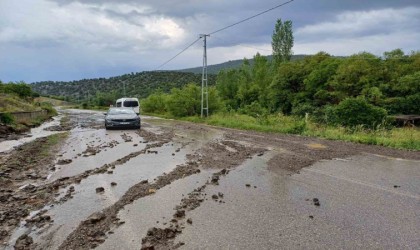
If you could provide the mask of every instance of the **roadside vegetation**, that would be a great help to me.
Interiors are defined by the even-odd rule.
[[[290,60],[294,41],[291,22],[278,19],[272,37],[273,61],[259,54],[254,55],[252,66],[246,59],[240,68],[223,70],[218,74],[216,85],[209,88],[209,109],[210,117],[203,119],[199,117],[201,110],[201,91],[198,85],[190,84],[178,89],[172,89],[170,93],[157,91],[141,102],[142,112],[227,127],[279,133],[286,133],[340,140],[399,148],[420,150],[420,130],[414,127],[397,128],[394,115],[403,114],[420,115],[420,51],[405,54],[401,49],[385,52],[381,58],[367,52],[358,53],[348,57],[335,57],[323,52],[294,61]]]
[[[40,125],[47,119],[57,114],[51,103],[37,100],[40,96],[35,92],[33,92],[30,86],[24,82],[12,83],[2,83],[0,80],[0,126],[6,126],[17,132],[25,131],[31,127]],[[27,112],[38,111],[40,110],[45,110],[47,111],[46,115],[31,119],[26,119],[17,121],[12,113],[19,112]],[[0,131],[8,131],[10,130],[1,129]]]
[[[314,55],[302,57],[298,60],[291,60],[294,41],[291,21],[280,20],[276,22],[272,38],[273,55],[269,57],[256,54],[252,60],[244,59],[240,67],[221,70],[215,79],[211,75],[209,91],[209,117],[201,120],[201,91],[199,75],[176,72],[144,72],[107,79],[83,80],[69,83],[45,82],[33,85],[41,91],[53,90],[54,95],[67,95],[63,100],[76,99],[75,93],[84,93],[88,97],[77,101],[79,108],[92,109],[107,108],[123,95],[123,86],[132,97],[141,97],[141,108],[143,113],[227,127],[279,133],[287,133],[319,137],[400,148],[420,150],[420,131],[413,123],[411,127],[398,128],[394,115],[420,115],[420,51],[414,51],[407,54],[399,48],[377,56],[367,52],[363,52],[346,57],[336,57],[322,51]],[[95,91],[90,91],[92,86],[96,86]]]

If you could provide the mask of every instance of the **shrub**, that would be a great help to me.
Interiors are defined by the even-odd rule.
[[[292,110],[291,114],[294,115],[301,116],[299,117],[303,117],[307,114],[305,113],[310,113],[312,114],[316,109],[315,107],[310,104],[306,103],[302,103],[293,107]]]
[[[255,118],[262,117],[264,117],[268,115],[268,113],[267,109],[263,108],[259,102],[255,101],[248,105],[247,105],[240,109],[239,110],[240,113],[248,115]]]
[[[14,117],[9,113],[0,113],[0,121],[5,124],[10,124],[14,123]]]
[[[56,111],[51,103],[46,102],[42,102],[40,105],[42,109],[46,110],[48,114],[52,116],[57,115],[57,111]]]
[[[391,114],[420,114],[420,93],[418,93],[418,94],[406,96],[407,97],[397,97],[385,99],[382,103],[382,106]]]
[[[144,98],[141,102],[141,107],[144,112],[153,113],[165,113],[166,111],[166,103],[168,96],[168,95],[161,92],[156,92],[156,93],[149,95],[145,100]]]
[[[364,98],[359,97],[357,98],[348,98],[339,103],[335,108],[334,112],[336,117],[336,122],[344,126],[350,127],[354,127],[360,125],[365,126],[369,128],[373,128],[377,125],[381,123],[386,118],[387,114],[386,110],[368,103]]]

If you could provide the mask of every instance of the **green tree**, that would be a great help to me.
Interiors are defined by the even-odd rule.
[[[290,61],[292,53],[292,48],[294,44],[294,40],[292,28],[292,21],[288,20],[283,23],[281,19],[278,19],[275,25],[275,28],[272,37],[272,47],[274,60],[277,65],[282,62]]]

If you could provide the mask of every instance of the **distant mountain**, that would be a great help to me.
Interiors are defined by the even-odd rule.
[[[125,86],[125,96],[144,98],[160,88],[164,92],[168,92],[173,88],[178,88],[189,83],[194,83],[201,84],[201,79],[202,67],[193,68],[174,71],[154,71],[126,74],[119,76],[107,78],[85,79],[74,81],[48,81],[36,82],[31,84],[33,91],[45,96],[65,97],[68,101],[82,101],[90,99],[100,93],[112,94],[116,98],[124,96],[124,84]],[[216,77],[218,72],[223,69],[228,69],[239,68],[242,64],[244,60],[233,60],[227,62],[208,66],[208,83],[210,86],[216,84]],[[307,55],[294,55],[291,60],[298,60],[303,58]],[[254,62],[253,59],[248,59],[251,66]],[[272,60],[272,56],[266,56],[268,60]]]
[[[118,98],[124,96],[124,85],[125,87],[125,96],[144,98],[151,94],[155,90],[160,89],[165,92],[169,92],[173,88],[178,88],[189,83],[194,83],[201,84],[201,74],[197,74],[185,72],[169,71],[154,71],[150,72],[143,72],[127,74],[119,76],[107,78],[85,79],[67,82],[63,81],[50,81],[36,82],[31,84],[33,91],[45,96],[54,96],[67,97],[67,100],[72,100],[77,101],[86,100],[93,97],[98,93],[112,94]],[[216,75],[208,75],[208,84],[213,85],[216,81]]]
[[[242,65],[244,60],[242,59],[238,59],[240,60],[233,60],[218,64],[210,65],[209,64],[207,68],[208,70],[208,74],[218,74],[220,70],[227,69],[233,69],[238,68]],[[190,68],[179,70],[177,71],[181,72],[188,72],[192,73],[201,74],[202,72],[202,68],[201,66],[199,67]],[[293,61],[302,59],[308,55],[293,55],[291,60]],[[272,60],[272,56],[270,55],[268,56],[264,56],[270,61]],[[253,66],[253,59],[248,59],[249,63]]]

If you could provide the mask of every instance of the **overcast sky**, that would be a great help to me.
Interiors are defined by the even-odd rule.
[[[127,73],[154,70],[197,38],[199,33],[209,33],[287,1],[284,0],[81,0],[0,0],[0,80],[4,82],[22,80],[28,82],[47,80],[76,80],[86,78],[109,77]],[[208,63],[213,64],[246,57],[250,58],[258,52],[264,55],[271,55],[271,37],[277,18],[292,20],[295,39],[294,54],[313,54],[320,51],[325,51],[334,55],[349,55],[363,51],[367,51],[381,56],[384,51],[400,48],[407,52],[420,49],[420,0],[296,0],[291,3],[249,21],[215,34],[208,38]],[[202,65],[202,42],[199,41],[187,51],[161,69],[180,69]]]

